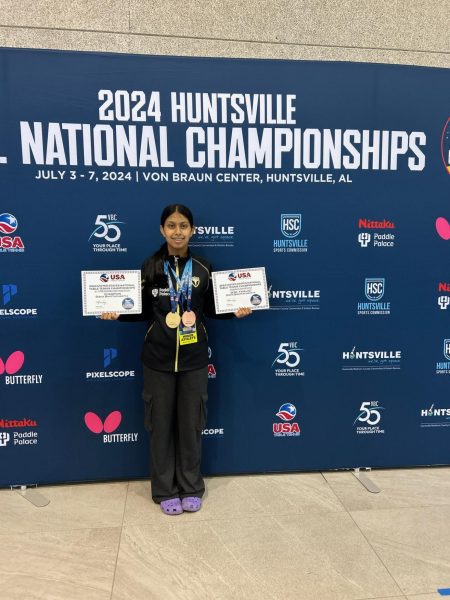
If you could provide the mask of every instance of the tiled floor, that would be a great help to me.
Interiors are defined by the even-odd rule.
[[[211,478],[207,482],[207,493],[200,513],[168,517],[149,498],[149,482],[137,482],[46,487],[39,490],[52,501],[46,508],[36,508],[15,492],[0,490],[0,599],[5,600],[149,600],[196,599],[315,600],[400,599],[429,600],[443,598],[436,590],[450,587],[450,468],[373,471],[369,476],[383,491],[375,495],[366,491],[351,473],[345,472]]]

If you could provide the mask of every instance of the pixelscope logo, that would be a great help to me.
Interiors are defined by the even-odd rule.
[[[200,225],[195,227],[195,232],[190,242],[190,246],[195,247],[234,247],[234,243],[235,227],[231,225]]]
[[[441,155],[443,163],[447,173],[450,174],[450,117],[449,117],[443,129],[441,137]]]
[[[273,252],[277,253],[308,252],[308,239],[297,239],[302,229],[302,214],[281,214],[281,232],[284,237],[281,239],[273,239]]]
[[[10,213],[2,213],[0,216],[0,252],[24,252],[25,247],[22,238],[19,236],[11,236],[18,229],[18,222],[15,216]]]
[[[320,310],[320,290],[272,290],[273,286],[269,287],[268,294],[270,301],[270,310]]]
[[[300,352],[305,350],[298,347],[298,342],[294,341],[294,342],[281,342],[277,351],[277,355],[272,364],[271,367],[275,367],[274,372],[276,376],[304,376],[305,372],[300,370],[298,367],[301,361]]]
[[[84,422],[89,431],[97,435],[104,433],[103,434],[102,439],[103,443],[136,443],[138,438],[138,433],[134,432],[130,433],[114,433],[119,427],[122,421],[122,415],[120,411],[116,410],[108,414],[104,421],[94,412],[87,412],[84,416]]]
[[[365,278],[364,291],[366,297],[369,302],[357,302],[357,315],[390,315],[390,302],[377,302],[383,298],[385,291],[385,278],[373,277]]]
[[[100,379],[115,380],[129,380],[135,378],[135,369],[117,369],[115,370],[91,371],[86,372],[85,374],[86,380],[93,381]],[[103,366],[106,370],[111,364],[114,361],[119,357],[119,353],[117,348],[103,348]]]
[[[4,380],[5,385],[37,384],[41,384],[43,380],[43,374],[16,375],[23,367],[25,360],[25,355],[22,351],[18,350],[10,354],[10,356],[4,361],[0,357],[0,376],[6,373]]]
[[[118,216],[115,214],[104,214],[98,215],[95,221],[96,228],[92,232],[89,238],[89,243],[94,238],[100,240],[104,240],[102,243],[93,241],[92,248],[94,252],[127,252],[127,248],[122,246],[117,242],[120,240],[122,232],[119,225],[125,225],[125,223],[118,220]]]
[[[273,423],[272,429],[274,437],[296,437],[300,436],[300,430],[298,422],[293,422],[293,420],[297,415],[297,408],[291,403],[284,403],[279,408],[275,415],[283,422],[280,422]]]
[[[362,402],[362,403],[359,409],[359,413],[354,422],[353,426],[357,425],[357,423],[361,423],[365,424],[356,426],[356,433],[365,435],[369,434],[384,434],[385,430],[380,427],[379,424],[381,420],[381,411],[385,410],[384,407],[380,406],[377,401],[372,401],[368,402]]]
[[[401,361],[402,355],[401,350],[357,350],[354,345],[351,351],[342,351],[342,358],[343,362],[342,367],[342,371],[364,371],[387,370],[400,370],[401,366]]]
[[[395,235],[392,233],[379,233],[377,230],[395,229],[395,224],[391,221],[385,219],[383,220],[372,220],[364,218],[360,218],[358,222],[358,229],[368,230],[370,231],[364,231],[358,234],[357,238],[358,242],[362,248],[374,247],[375,248],[390,248],[394,247],[395,241]]]
[[[37,308],[30,308],[19,307],[15,308],[0,308],[0,318],[36,318],[38,314]],[[18,288],[16,284],[3,284],[0,286],[1,292],[1,298],[3,306],[6,306],[11,303],[13,299],[18,293]]]

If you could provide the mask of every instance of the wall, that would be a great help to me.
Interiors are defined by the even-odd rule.
[[[358,0],[261,1],[177,0],[103,0],[99,2],[80,0],[71,3],[45,0],[0,0],[0,46],[168,55],[270,58],[313,60],[356,61],[450,67],[450,41],[446,3],[439,0]]]

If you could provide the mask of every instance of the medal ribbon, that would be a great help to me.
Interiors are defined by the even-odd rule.
[[[167,277],[168,282],[170,299],[172,312],[176,313],[180,298],[183,303],[183,296],[187,302],[187,308],[188,312],[190,309],[192,294],[192,259],[190,258],[187,262],[184,268],[181,280],[177,274],[166,259],[164,265],[164,271]],[[175,291],[172,280],[172,278],[169,273],[169,269],[172,274],[177,284],[177,291]]]

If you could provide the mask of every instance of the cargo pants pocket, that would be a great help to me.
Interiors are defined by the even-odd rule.
[[[153,400],[153,396],[150,394],[143,393],[142,398],[144,402],[144,426],[147,431],[150,432],[152,431],[152,416]]]

